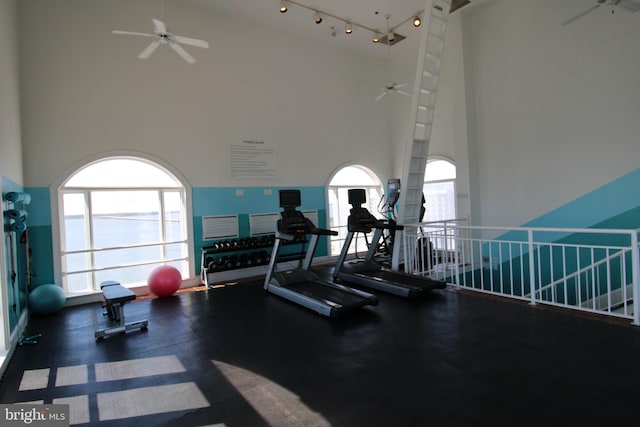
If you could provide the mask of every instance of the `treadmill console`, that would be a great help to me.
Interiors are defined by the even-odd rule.
[[[339,235],[336,231],[317,228],[314,224],[299,211],[295,209],[301,205],[300,190],[279,190],[280,203],[280,207],[284,209],[281,213],[281,219],[278,220],[276,238],[284,238],[288,240],[293,240],[294,235],[308,234],[323,235]]]
[[[378,226],[379,220],[370,213],[366,208],[362,207],[362,204],[366,202],[366,193],[365,189],[348,189],[348,201],[352,206],[348,220],[348,230],[356,232],[369,232]]]
[[[310,233],[312,228],[315,228],[311,222],[299,211],[295,209],[301,205],[300,190],[280,190],[279,195],[280,207],[284,209],[281,213],[281,218],[278,222],[277,227],[279,232],[290,234],[303,234]]]

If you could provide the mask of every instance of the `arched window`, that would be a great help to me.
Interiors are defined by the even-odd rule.
[[[354,188],[364,188],[367,192],[367,207],[374,215],[378,216],[377,210],[383,194],[381,182],[377,175],[369,169],[360,165],[349,165],[340,169],[335,173],[330,182],[328,188],[329,216],[329,227],[333,230],[338,231],[340,235],[331,237],[330,251],[330,255],[339,255],[347,233],[347,221],[350,211],[351,206],[348,202],[348,190]],[[365,249],[365,243],[363,237],[359,236],[358,242],[351,244],[350,253],[354,252],[357,245],[358,251]]]
[[[97,291],[101,282],[107,280],[115,280],[126,286],[143,285],[154,268],[160,265],[171,265],[179,269],[186,277],[189,273],[189,259],[185,187],[175,176],[162,167],[145,159],[126,157],[112,157],[89,164],[73,173],[59,189],[61,277],[63,286],[69,295],[77,295]]]
[[[456,188],[455,184],[456,176],[456,168],[455,164],[448,160],[442,159],[430,159],[427,163],[423,191],[425,198],[425,213],[423,222],[447,220],[456,218]]]

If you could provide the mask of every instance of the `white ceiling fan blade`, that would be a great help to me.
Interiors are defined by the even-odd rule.
[[[395,84],[394,88],[397,89],[405,87],[409,85],[408,83],[402,83],[400,84]]]
[[[161,43],[158,39],[150,44],[139,54],[138,58],[143,59],[147,59],[158,47]]]
[[[152,21],[154,25],[156,33],[165,34],[167,33],[167,28],[164,22],[161,21],[155,18],[152,18]]]
[[[169,42],[169,44],[186,62],[192,64],[196,62],[195,58],[194,58],[185,50],[178,44],[173,42]]]
[[[157,37],[157,35],[148,33],[133,32],[129,31],[113,30],[112,33],[114,34],[129,35],[140,36],[153,37]]]
[[[596,9],[602,5],[599,3],[594,6],[579,14],[561,23],[563,24],[560,25],[567,25],[581,18]]]
[[[209,46],[208,42],[207,41],[181,36],[174,35],[173,38],[174,41],[179,43],[197,47],[204,48],[208,48]]]
[[[384,91],[379,95],[375,98],[375,101],[378,101],[384,97],[387,93],[386,89],[385,91]]]

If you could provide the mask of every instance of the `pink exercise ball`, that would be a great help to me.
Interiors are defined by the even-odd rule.
[[[159,297],[166,297],[174,294],[180,287],[182,279],[180,271],[174,267],[170,266],[161,266],[154,269],[149,276],[147,284],[150,291],[155,295]]]

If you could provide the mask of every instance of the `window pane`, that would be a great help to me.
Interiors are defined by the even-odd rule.
[[[173,259],[186,258],[188,253],[187,250],[187,245],[183,243],[178,243],[174,244],[170,244],[165,246],[167,255],[166,256],[167,259]]]
[[[107,268],[119,267],[132,264],[151,262],[155,260],[162,259],[162,246],[151,246],[149,247],[126,248],[103,251],[98,251],[94,253],[95,261],[95,267],[100,269]]]
[[[173,177],[157,167],[146,162],[130,159],[109,159],[90,165],[79,171],[70,178],[65,185],[65,187],[90,187],[94,188],[103,187],[120,187],[124,188],[139,187],[182,187]]]
[[[424,221],[435,221],[453,219],[456,217],[455,202],[455,187],[453,181],[445,181],[447,182],[429,183],[424,184],[423,190],[425,197],[425,211]]]
[[[376,185],[374,178],[366,171],[362,168],[354,166],[347,166],[336,173],[330,183],[331,186],[343,186],[372,185]]]
[[[66,251],[72,251],[88,249],[89,245],[87,233],[87,227],[85,203],[85,193],[68,193],[63,195],[63,204],[65,236]]]
[[[107,248],[121,246],[161,242],[161,233],[158,192],[154,191],[94,191],[91,198],[93,210],[92,218],[94,238],[94,248]]]
[[[449,179],[456,179],[456,168],[454,164],[448,161],[444,160],[432,160],[427,163],[425,177],[425,181],[435,181]]]
[[[66,268],[66,272],[70,273],[87,270],[90,268],[90,253],[77,253],[75,254],[68,254],[64,255],[63,260],[64,264]]]
[[[183,229],[182,213],[183,209],[182,196],[181,192],[164,192],[163,197],[164,195],[165,235],[165,241],[175,241],[184,240],[185,233]]]
[[[73,293],[86,293],[92,290],[90,286],[92,282],[90,277],[90,273],[79,273],[75,274],[71,274],[66,276],[66,284],[68,292]]]

